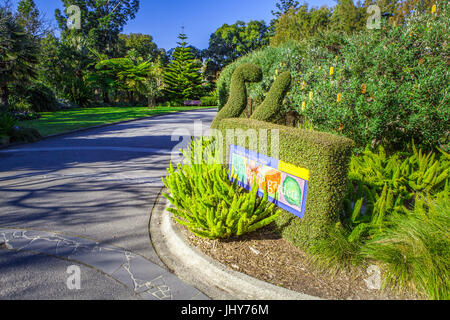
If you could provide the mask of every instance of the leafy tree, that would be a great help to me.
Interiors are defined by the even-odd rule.
[[[42,26],[40,19],[40,14],[33,0],[21,0],[18,4],[18,15],[17,19],[19,24],[24,28],[27,33],[34,35],[38,34]]]
[[[0,96],[0,108],[6,111],[9,107],[10,86],[15,85],[23,85],[28,82],[30,78],[36,77],[37,49],[35,41],[28,35],[20,24],[15,16],[4,7],[0,7]]]
[[[276,5],[276,9],[277,7],[278,11],[273,11],[271,12],[277,19],[289,12],[291,10],[295,10],[298,8],[299,4],[299,2],[294,0],[279,0],[277,4]]]
[[[404,0],[400,1],[397,1],[393,11],[393,17],[390,19],[393,24],[400,25],[404,24],[406,19],[414,12],[431,12],[432,5],[436,5],[438,9],[444,5],[445,1],[440,2],[436,0]]]
[[[267,46],[269,43],[269,36],[268,27],[264,21],[250,21],[248,24],[242,21],[238,21],[232,25],[224,24],[211,35],[209,42],[209,48],[206,50],[205,55],[208,60],[208,73],[215,74],[225,66],[237,59],[257,49]]]
[[[203,89],[202,86],[202,80],[200,72],[200,68],[201,66],[199,62],[194,56],[186,41],[187,37],[183,32],[179,36],[180,42],[178,42],[178,46],[173,53],[173,59],[167,67],[166,71],[164,74],[165,92],[168,98],[178,100],[197,99],[201,97]]]
[[[163,91],[164,85],[164,77],[163,79],[164,71],[162,62],[159,58],[157,61],[152,63],[147,76],[146,80],[144,84],[145,88],[145,92],[140,92],[148,97],[148,107],[154,107],[156,103],[156,99],[161,97]]]
[[[39,69],[40,76],[44,82],[54,88],[59,97],[75,103],[80,106],[84,106],[91,100],[93,91],[86,79],[86,74],[92,66],[94,60],[91,52],[87,47],[82,38],[76,39],[72,41],[58,39],[53,35],[50,34],[41,40],[41,51]]]
[[[347,33],[351,33],[355,31],[362,30],[366,25],[367,20],[365,19],[367,16],[366,11],[358,1],[356,6],[352,0],[337,0],[337,4],[334,8],[332,16],[330,25],[332,30],[337,31],[342,31]]]
[[[163,53],[157,46],[154,42],[152,36],[138,33],[132,33],[128,35],[124,34],[120,34],[119,38],[121,42],[121,50],[120,55],[123,56],[127,55],[130,50],[136,50],[137,55],[144,60],[149,60],[154,61]]]
[[[271,39],[271,45],[277,46],[290,40],[300,41],[317,35],[327,30],[329,27],[331,16],[331,12],[325,5],[319,9],[311,8],[309,11],[307,5],[303,5],[298,8],[290,10],[280,17],[275,23],[275,31],[274,35]]]
[[[130,19],[134,19],[139,7],[139,0],[113,0],[109,1],[103,0],[62,0],[65,10],[72,5],[76,5],[81,9],[82,25],[80,30],[72,29],[67,28],[67,21],[69,17],[58,9],[54,12],[61,31],[62,39],[69,39],[75,37],[83,37],[86,41],[87,45],[101,53],[105,53],[112,57],[117,54],[119,39],[119,35],[125,25]]]

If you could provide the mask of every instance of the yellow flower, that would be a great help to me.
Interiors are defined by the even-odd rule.
[[[367,92],[367,86],[368,85],[364,84],[361,86],[361,90],[362,94],[366,94]]]
[[[304,112],[306,108],[306,102],[304,102],[306,101],[302,102],[302,112]]]
[[[302,86],[301,90],[305,90],[306,88],[306,82],[304,81],[302,82]]]
[[[333,76],[334,74],[334,67],[330,67],[330,76]]]
[[[275,72],[276,74],[277,76],[279,74],[279,70],[277,68]]]
[[[435,14],[437,10],[437,7],[435,3],[432,7],[432,13]]]
[[[309,99],[312,100],[314,95],[312,91],[309,93]]]
[[[342,95],[340,92],[337,96],[337,101],[339,104],[342,100]]]

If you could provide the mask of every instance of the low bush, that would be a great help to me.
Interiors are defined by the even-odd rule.
[[[42,116],[38,113],[31,111],[12,111],[11,114],[17,121],[24,121],[35,120],[41,118]]]
[[[312,246],[309,251],[314,254],[314,259],[328,269],[335,269],[351,264],[359,264],[365,261],[371,261],[382,264],[385,276],[385,285],[393,288],[413,290],[432,299],[448,299],[449,295],[450,261],[449,215],[450,177],[450,156],[443,151],[426,154],[412,144],[411,153],[398,153],[388,157],[382,147],[376,153],[367,148],[362,155],[354,156],[351,161],[349,175],[349,186],[339,224],[329,228],[327,237]]]
[[[193,141],[190,149],[183,152],[188,162],[177,166],[177,170],[171,165],[168,171],[168,175],[163,181],[170,193],[164,195],[174,207],[169,209],[175,216],[177,222],[188,227],[190,231],[201,237],[212,239],[224,239],[249,233],[268,225],[278,218],[278,214],[274,209],[274,205],[267,201],[267,193],[262,199],[257,196],[258,187],[256,186],[249,192],[230,182],[227,170],[222,165],[209,161],[215,157],[212,150],[201,164],[197,164],[194,160],[195,153],[199,150],[203,154],[206,146],[213,140],[202,140],[198,142]]]
[[[54,93],[50,88],[38,82],[32,84],[25,88],[21,88],[17,87],[13,88],[10,98],[10,108],[12,111],[23,112],[29,111],[30,112],[42,112],[55,111],[58,107],[58,102]]]
[[[202,106],[217,106],[218,104],[217,97],[211,96],[204,96],[206,97],[202,97],[201,100]]]
[[[11,132],[10,137],[11,142],[34,142],[38,141],[43,138],[42,136],[37,129],[31,128],[24,128],[20,127],[15,129]]]
[[[17,123],[17,119],[8,112],[0,112],[0,136],[11,136]]]

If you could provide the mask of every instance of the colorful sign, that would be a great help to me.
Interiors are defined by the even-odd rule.
[[[308,182],[310,178],[309,170],[301,168],[295,166],[243,148],[238,146],[230,145],[230,179],[233,181],[237,180],[237,184],[249,191],[255,181],[259,186],[258,194],[261,198],[264,194],[264,187],[265,185],[268,193],[268,200],[274,203],[281,208],[301,218],[304,218],[308,187]]]

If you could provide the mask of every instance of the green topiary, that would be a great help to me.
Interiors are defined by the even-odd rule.
[[[248,82],[257,82],[261,81],[262,77],[262,73],[261,68],[253,64],[244,64],[236,69],[233,74],[231,81],[230,90],[230,95],[227,104],[220,111],[217,115],[213,122],[211,126],[213,128],[217,128],[220,121],[227,118],[232,118],[239,117],[247,106],[247,91],[245,83]]]
[[[284,72],[277,78],[266,97],[264,101],[255,111],[251,118],[255,120],[264,121],[269,121],[273,119],[279,112],[281,108],[284,99],[286,95],[290,88],[292,78],[289,72]]]
[[[335,135],[315,131],[303,130],[250,119],[234,118],[220,121],[218,130],[228,139],[223,139],[224,159],[228,159],[229,144],[235,144],[255,152],[265,149],[264,153],[270,156],[274,150],[266,150],[275,147],[279,147],[279,159],[295,166],[308,169],[310,174],[305,214],[303,220],[284,210],[276,222],[283,237],[297,245],[306,248],[325,236],[329,227],[333,225],[338,221],[339,213],[342,209],[342,203],[347,191],[348,169],[351,153],[354,144],[352,140]],[[240,129],[245,131],[251,129],[259,135],[262,131],[268,134],[267,139],[261,139],[257,136],[258,146],[251,145],[250,141],[241,142],[238,136],[232,142],[226,134],[229,129]],[[265,145],[260,145],[260,141],[273,141],[272,135],[277,133],[277,129],[279,133],[279,146]]]

